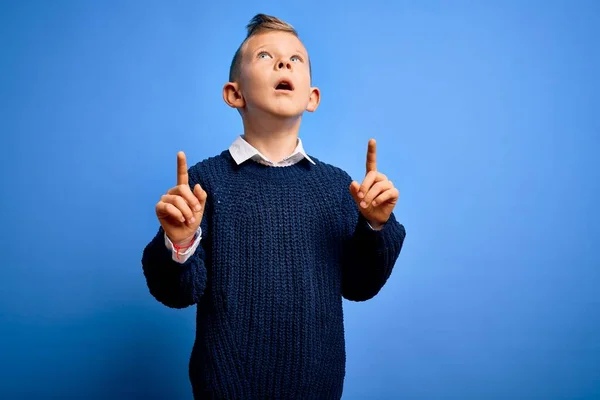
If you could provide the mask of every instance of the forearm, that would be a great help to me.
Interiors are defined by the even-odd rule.
[[[184,308],[200,301],[206,286],[206,268],[204,262],[204,251],[202,245],[198,246],[193,254],[183,262],[178,262],[173,259],[173,251],[166,247],[164,232],[161,228],[157,234],[145,248],[142,257],[142,266],[147,285],[151,294],[160,302],[171,308]]]
[[[356,301],[363,301],[373,298],[384,286],[392,272],[395,263],[401,251],[406,233],[404,227],[397,222],[393,214],[383,226],[371,227],[363,216],[359,214],[354,235],[346,242],[342,275],[342,294],[346,299]]]

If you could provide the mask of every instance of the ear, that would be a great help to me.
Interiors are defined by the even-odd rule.
[[[223,99],[230,107],[235,108],[243,108],[245,105],[245,101],[241,93],[238,82],[229,82],[224,85],[223,90]]]
[[[310,112],[314,112],[317,108],[320,102],[320,90],[316,87],[312,87],[311,90],[308,104],[306,108],[306,110]]]

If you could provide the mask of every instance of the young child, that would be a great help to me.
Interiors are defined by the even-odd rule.
[[[365,301],[375,296],[388,280],[403,245],[405,230],[392,213],[398,198],[398,191],[386,177],[376,169],[376,151],[374,139],[368,145],[365,177],[360,185],[342,170],[307,155],[298,136],[303,111],[316,111],[320,98],[319,89],[311,86],[311,69],[308,53],[292,26],[274,17],[258,14],[248,24],[248,35],[235,54],[223,93],[224,102],[240,112],[245,133],[236,139],[228,150],[188,168],[183,152],[177,154],[177,185],[167,191],[155,206],[160,226],[157,234],[144,250],[142,260],[143,270],[150,293],[167,307],[182,308],[195,305],[197,330],[189,365],[189,376],[195,398],[251,399],[267,398],[338,399],[342,396],[346,360],[342,300]]]

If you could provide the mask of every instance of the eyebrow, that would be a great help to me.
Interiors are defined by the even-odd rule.
[[[261,50],[265,49],[270,45],[264,45],[262,46],[261,46],[252,51],[252,54],[254,54],[260,51]]]
[[[256,54],[257,52],[266,48],[272,45],[272,43],[269,43],[259,47],[253,51],[252,50],[252,54]],[[300,49],[296,49],[295,51],[301,55],[306,58],[308,58],[308,54],[307,53]]]

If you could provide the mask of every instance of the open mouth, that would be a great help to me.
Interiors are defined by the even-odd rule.
[[[294,89],[292,83],[286,80],[282,80],[277,84],[275,88],[276,90],[289,91],[293,91]]]

